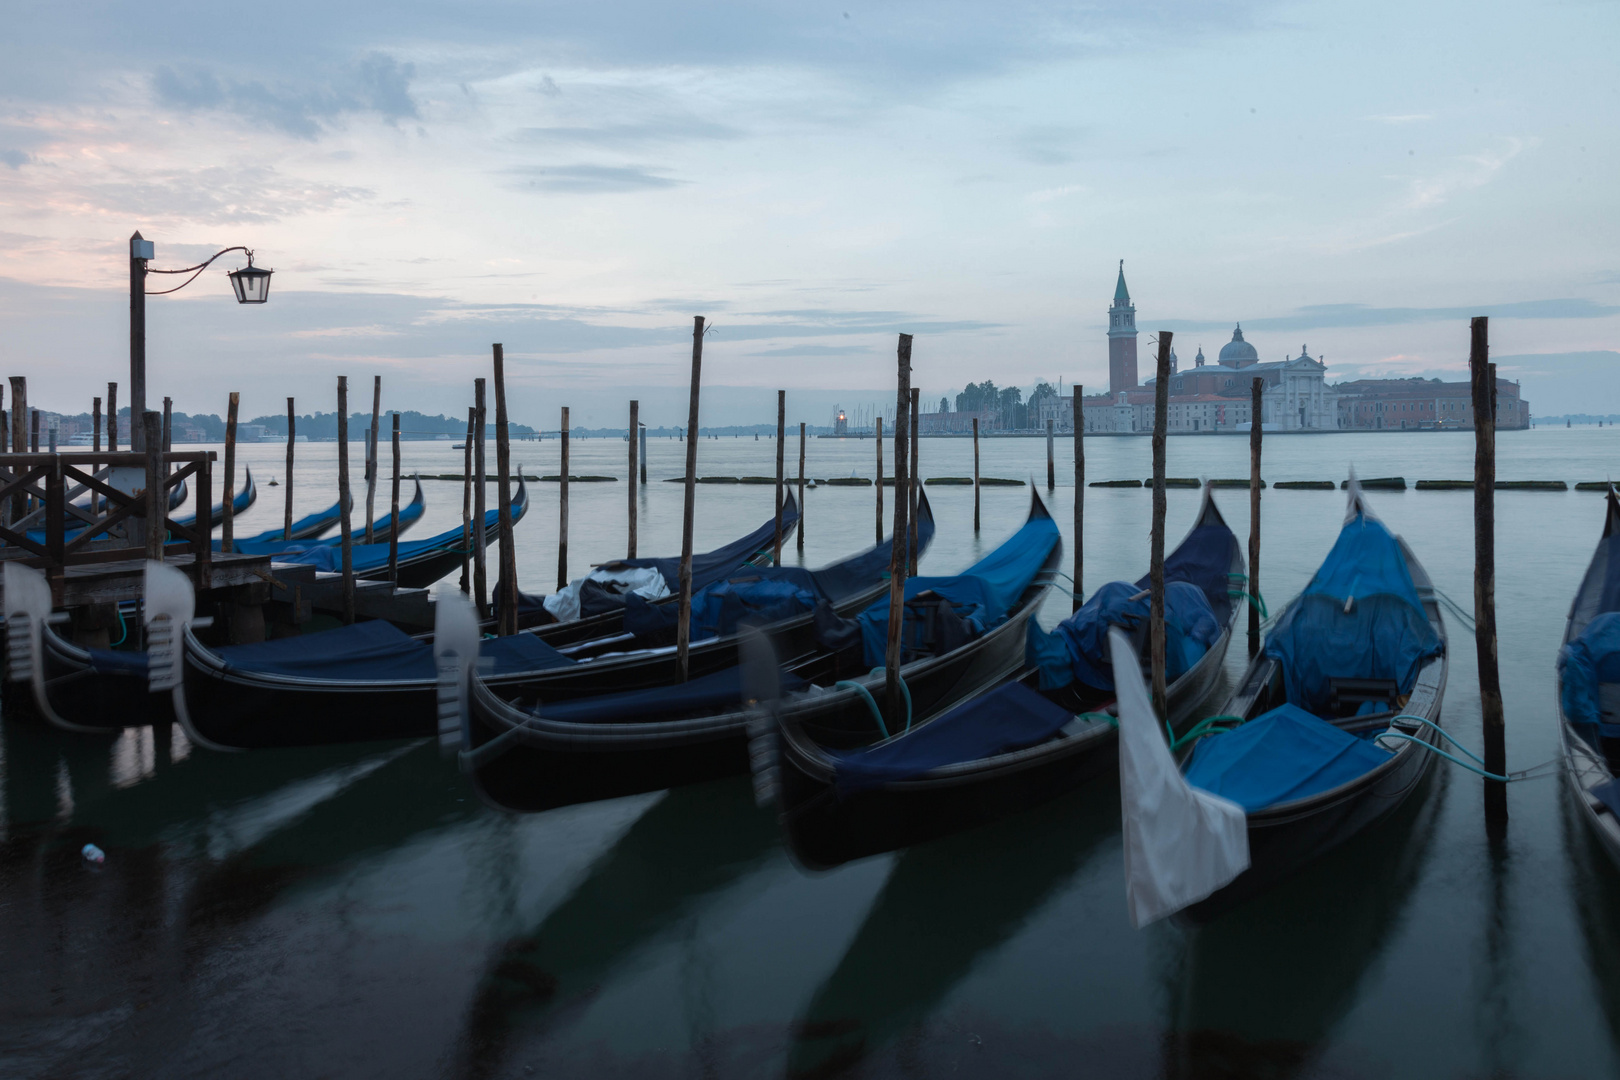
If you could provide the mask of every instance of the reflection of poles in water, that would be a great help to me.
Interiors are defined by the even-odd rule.
[[[650,807],[594,865],[570,896],[552,910],[532,933],[515,937],[498,948],[467,1012],[457,1074],[478,1078],[498,1072],[509,1044],[526,1024],[543,1025],[547,1017],[585,998],[622,962],[696,912],[704,903],[760,867],[768,853],[779,850],[775,818],[755,806],[750,781],[739,778],[673,789]]]
[[[1119,829],[1118,784],[1099,782],[1029,813],[1011,816],[984,827],[905,850],[837,968],[828,976],[797,1021],[786,1072],[793,1077],[833,1075],[874,1053],[911,1024],[926,1017],[982,959],[1004,945],[1073,877],[1101,842]]]
[[[0,786],[4,793],[4,826],[8,840],[23,828],[50,822],[59,812],[58,781],[60,734],[45,727],[43,723],[15,719],[16,711],[21,709],[19,699],[28,692],[25,685],[13,683],[7,685],[5,703],[11,713],[0,725],[0,737],[3,741],[4,757],[0,765]]]
[[[1484,938],[1485,956],[1480,978],[1476,1020],[1485,1074],[1502,1077],[1510,1073],[1511,1048],[1520,1042],[1520,1025],[1515,1022],[1515,1011],[1511,999],[1511,987],[1516,968],[1510,925],[1512,917],[1508,895],[1510,856],[1504,828],[1489,827],[1487,831],[1488,887]],[[1505,804],[1499,819],[1491,825],[1505,824]]]
[[[1569,792],[1559,792],[1560,812],[1566,862],[1572,869],[1570,885],[1576,901],[1577,914],[1585,943],[1584,958],[1598,991],[1598,999],[1606,1020],[1610,1043],[1620,1043],[1620,920],[1615,916],[1620,910],[1620,872],[1577,812]]]
[[[1358,835],[1326,859],[1314,861],[1290,880],[1242,904],[1209,925],[1187,932],[1184,948],[1168,961],[1161,978],[1172,1004],[1171,1038],[1165,1040],[1164,1076],[1173,1080],[1220,1075],[1260,1075],[1279,1078],[1309,1073],[1331,1032],[1355,1002],[1362,979],[1389,941],[1416,883],[1437,828],[1447,773],[1436,769],[1406,801],[1390,819]]]

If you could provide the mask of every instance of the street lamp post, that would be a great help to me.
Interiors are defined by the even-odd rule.
[[[202,263],[178,270],[159,270],[150,268],[148,264],[155,256],[155,244],[136,231],[130,238],[130,368],[131,450],[145,450],[142,420],[146,407],[145,354],[145,296],[174,293],[187,286],[219,257],[233,251],[246,253],[248,266],[227,273],[238,302],[244,304],[262,304],[267,302],[270,277],[274,271],[254,267],[252,250],[239,246],[227,247]],[[192,274],[184,282],[172,289],[147,292],[145,285],[146,275],[153,274]],[[115,414],[111,421],[117,425]]]

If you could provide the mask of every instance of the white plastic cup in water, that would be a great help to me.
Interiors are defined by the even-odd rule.
[[[103,864],[105,860],[105,854],[103,850],[91,843],[87,843],[81,850],[81,854],[86,861],[90,863],[98,866]]]

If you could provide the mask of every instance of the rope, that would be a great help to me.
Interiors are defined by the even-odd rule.
[[[866,703],[872,714],[885,740],[891,737],[879,707],[866,687],[860,683],[846,680],[835,682],[835,689],[851,689],[857,692]],[[912,723],[912,701],[905,680],[897,675],[897,679],[905,702],[906,711],[904,731],[909,731]],[[871,670],[870,674],[875,675],[886,672],[884,667],[876,667]]]
[[[1247,721],[1242,717],[1227,715],[1217,715],[1205,719],[1196,724],[1180,737],[1175,736],[1174,731],[1166,724],[1170,739],[1169,747],[1172,752],[1204,735],[1217,724],[1231,724],[1238,727]]]
[[[1420,738],[1395,731],[1386,731],[1375,737],[1373,741],[1378,742],[1390,738],[1411,742],[1426,749],[1455,764],[1486,779],[1505,783],[1510,782],[1542,778],[1553,774],[1549,771],[1543,771],[1560,764],[1556,758],[1527,769],[1503,775],[1488,772],[1482,768],[1461,759]]]
[[[1459,605],[1455,600],[1438,588],[1433,588],[1433,592],[1436,597],[1459,621],[1470,635],[1476,633],[1476,625],[1473,616]]]
[[[121,609],[115,609],[121,632],[120,638],[115,642],[110,643],[109,648],[115,648],[125,642],[128,638],[128,628]]]

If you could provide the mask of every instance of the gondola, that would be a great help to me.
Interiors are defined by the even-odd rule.
[[[1105,636],[1109,625],[1129,624],[1146,657],[1147,578],[1135,583],[1117,582],[1101,587],[1083,609],[1050,634],[1029,623],[1025,665],[1006,683],[926,723],[862,746],[824,745],[800,723],[781,723],[779,764],[783,827],[795,856],[808,865],[825,867],[969,828],[1050,799],[1117,765],[1117,731],[1105,713],[1114,704]],[[1202,655],[1174,677],[1167,689],[1172,725],[1184,731],[1220,677],[1229,641],[1243,610],[1237,588],[1246,578],[1241,546],[1223,519],[1206,484],[1198,517],[1177,548],[1167,556],[1165,575],[1170,598],[1181,603],[1185,589],[1207,620]],[[1077,663],[1069,654],[1079,641],[1080,656],[1094,650],[1090,664]],[[1091,684],[1075,677],[1077,665]]]
[[[1238,804],[1245,812],[1250,867],[1210,896],[1181,910],[1179,921],[1201,924],[1282,880],[1396,810],[1433,768],[1447,671],[1446,629],[1431,580],[1408,546],[1373,515],[1352,478],[1346,519],[1336,544],[1307,587],[1279,617],[1218,719],[1177,749],[1178,764],[1190,785]]]
[[[257,496],[257,490],[250,468],[246,470],[244,489],[234,495],[232,501],[233,518],[241,515],[255,503]],[[222,500],[211,507],[210,528],[218,527],[224,521],[224,505]],[[195,513],[175,520],[179,525],[190,526],[196,522],[197,514]]]
[[[1579,815],[1610,859],[1620,867],[1620,781],[1615,778],[1620,766],[1620,693],[1620,676],[1620,499],[1611,485],[1607,495],[1603,533],[1572,604],[1558,661],[1558,693],[1563,769]]]
[[[65,539],[70,540],[80,535],[86,525],[85,518],[78,515],[92,515],[91,503],[88,500],[71,504],[72,510],[77,512],[64,515],[65,530]],[[176,486],[170,490],[167,507],[170,512],[182,505],[188,496],[187,481],[183,477]],[[46,532],[42,529],[31,529],[26,533],[30,539],[42,544],[46,542]]]
[[[305,745],[429,735],[437,731],[437,678],[432,645],[382,622],[369,623],[256,645],[210,648],[189,632],[184,636],[185,672],[176,712],[196,740],[207,745],[232,748]],[[594,658],[584,652],[568,656],[532,632],[485,640],[480,644],[491,681],[514,694],[542,692],[549,696],[578,696],[666,683],[672,678],[673,650],[659,647]],[[883,585],[886,558],[880,568],[870,552],[819,572],[833,589],[848,589],[835,595],[838,611],[869,600]],[[705,671],[735,664],[736,634],[696,642],[691,651],[694,670]],[[814,619],[808,615],[779,620],[772,628],[784,640],[798,640],[813,632]],[[771,576],[768,571],[750,569],[748,577]],[[811,572],[788,569],[788,577]]]
[[[239,553],[283,556],[322,547],[338,547],[341,543],[341,532],[325,539],[286,540],[283,529],[272,529],[246,539],[233,541],[233,549]],[[406,505],[400,508],[398,533],[402,535],[422,518],[425,510],[425,500],[421,483],[417,478],[413,496]],[[294,523],[294,532],[305,531],[311,538],[340,520],[340,507],[335,504],[331,508]],[[394,515],[390,512],[373,523],[373,544],[388,545],[395,523]],[[364,530],[351,521],[353,546],[363,546]],[[327,515],[332,515],[332,521],[322,525],[319,521]],[[216,550],[220,542],[215,541]]]
[[[779,680],[787,695],[776,706],[784,721],[853,745],[867,741],[875,728],[906,723],[904,715],[885,716],[875,701],[885,695],[881,659],[889,598],[883,596],[848,620],[820,613],[816,647],[799,656],[777,644],[777,655],[787,654],[780,670],[748,671],[741,664],[712,671],[683,684],[562,702],[515,700],[494,680],[474,675],[464,722],[462,763],[483,799],[506,809],[532,811],[703,781],[746,771],[750,762],[749,725],[760,709],[747,701],[763,692],[754,684]],[[905,658],[902,671],[912,715],[923,720],[1004,679],[1024,666],[1024,631],[1053,580],[1062,551],[1057,527],[1036,495],[1025,525],[976,566],[957,578],[919,577],[906,581]]]
[[[341,517],[340,503],[335,503],[329,507],[294,521],[290,532],[282,529],[272,529],[238,541],[238,544],[256,544],[280,541],[299,542],[314,540],[329,529],[337,525]]]
[[[559,647],[605,638],[623,631],[624,600],[597,596],[608,601],[604,610],[593,610],[586,592],[593,578],[603,575],[621,575],[627,571],[655,571],[662,578],[668,595],[654,602],[666,608],[674,602],[679,589],[679,556],[614,560],[595,569],[592,576],[570,585],[580,587],[582,615],[566,621],[555,621],[546,606],[547,597],[519,592],[519,626],[534,627],[543,639]],[[694,593],[730,574],[745,563],[757,563],[770,555],[774,546],[776,525],[774,515],[751,533],[717,549],[692,556],[692,586]],[[799,523],[800,511],[792,490],[787,491],[782,510],[782,535],[785,546]],[[931,509],[924,509],[921,520],[932,528]],[[498,611],[502,595],[498,588],[494,597]]]

